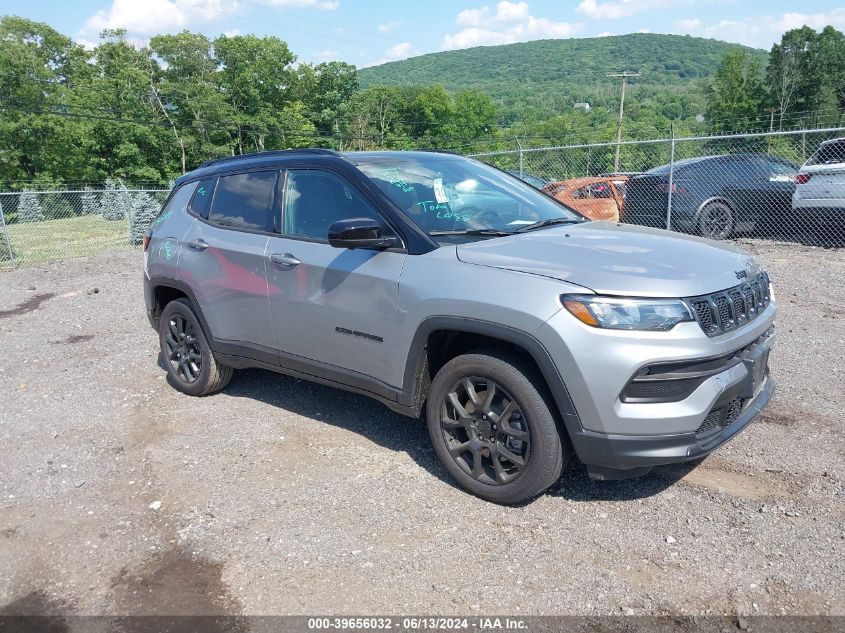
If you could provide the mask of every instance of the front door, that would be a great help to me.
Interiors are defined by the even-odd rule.
[[[406,255],[403,249],[378,250],[333,248],[328,242],[328,229],[333,222],[343,219],[367,217],[381,221],[385,235],[396,234],[369,200],[341,176],[328,171],[316,169],[294,169],[287,172],[281,225],[283,235],[271,237],[268,245],[267,274],[272,319],[283,364],[292,357],[311,360],[388,382],[391,368],[396,361],[398,345],[398,281]]]

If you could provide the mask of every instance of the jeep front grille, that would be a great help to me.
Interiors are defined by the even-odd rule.
[[[709,336],[714,336],[737,329],[753,320],[766,309],[770,302],[769,277],[765,271],[749,281],[726,290],[710,294],[686,299],[693,310],[696,320],[704,332]]]

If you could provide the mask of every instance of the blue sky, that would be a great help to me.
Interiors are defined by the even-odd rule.
[[[549,38],[590,37],[630,33],[639,31],[686,34],[720,39],[768,49],[785,30],[807,24],[818,29],[828,24],[845,31],[845,1],[817,0],[635,0],[542,0],[486,2],[481,0],[81,0],[58,2],[31,0],[3,0],[1,13],[19,15],[47,23],[83,43],[92,44],[102,28],[125,27],[131,36],[141,42],[157,32],[177,32],[185,28],[215,36],[221,33],[275,35],[287,41],[295,54],[303,61],[317,62],[337,59],[364,66],[435,51]]]

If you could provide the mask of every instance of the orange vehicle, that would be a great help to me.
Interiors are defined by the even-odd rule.
[[[608,175],[606,176],[590,176],[549,183],[541,190],[591,219],[618,222],[620,210],[624,201],[625,186],[629,178],[629,175]]]

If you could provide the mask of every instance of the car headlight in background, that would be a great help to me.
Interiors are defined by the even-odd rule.
[[[694,317],[687,305],[682,300],[672,299],[640,299],[586,295],[563,295],[559,298],[564,307],[583,323],[595,327],[608,329],[631,330],[664,331],[670,329],[680,322],[687,321],[694,321]]]

